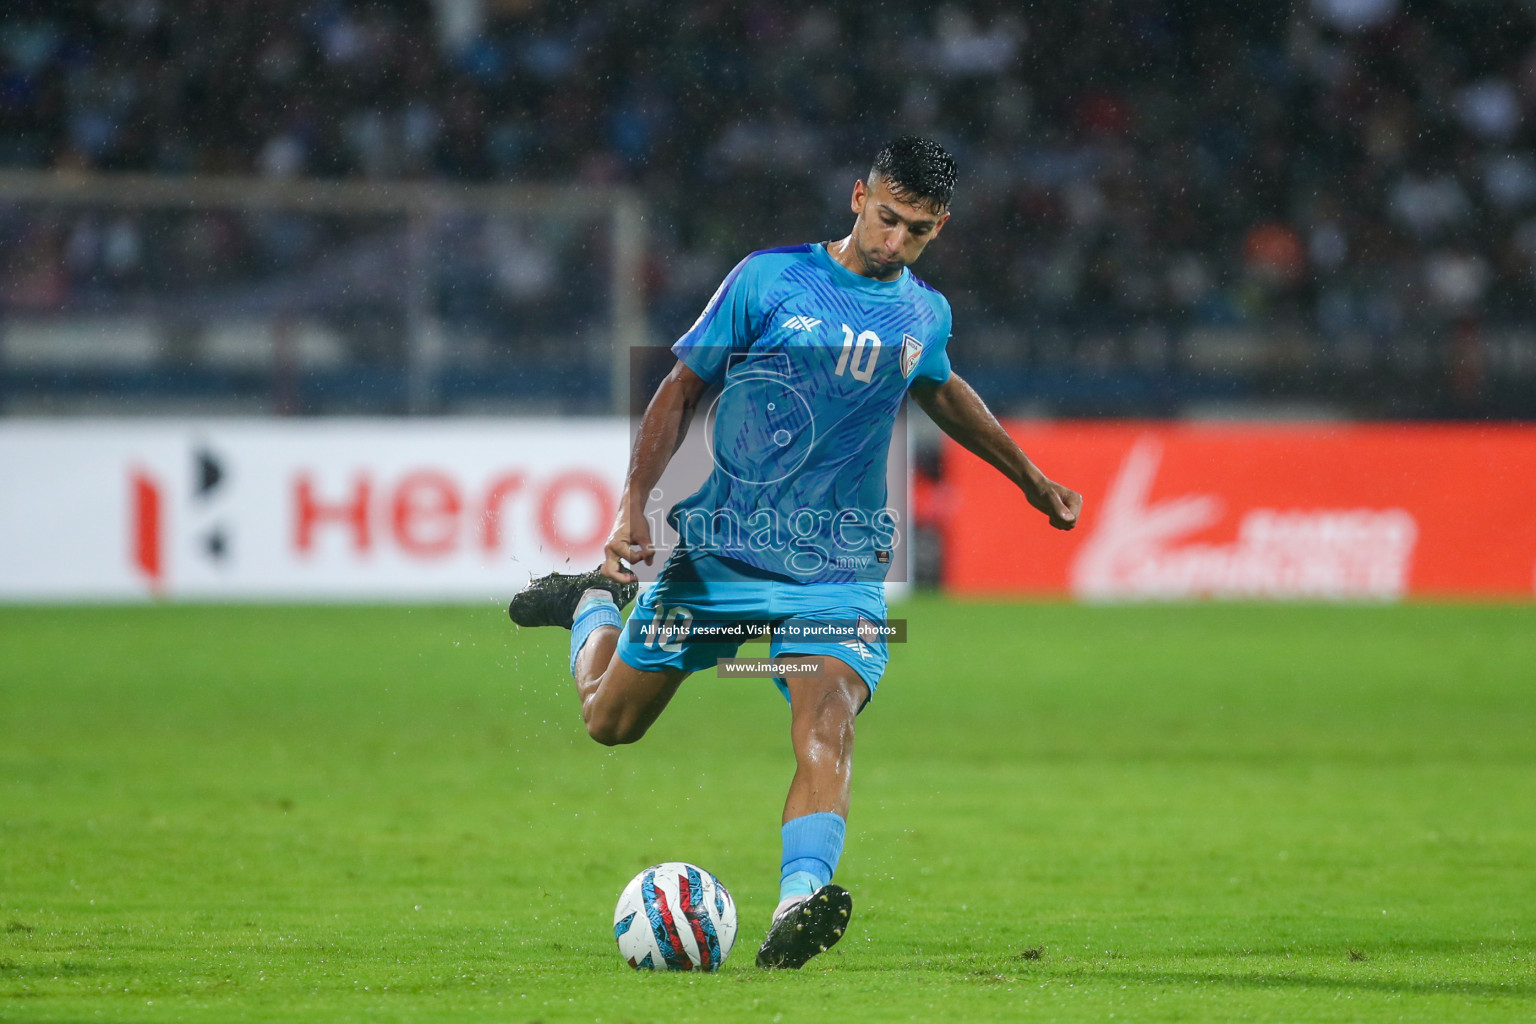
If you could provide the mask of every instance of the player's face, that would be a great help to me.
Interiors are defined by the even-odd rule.
[[[899,275],[903,267],[915,262],[928,243],[937,237],[950,216],[948,210],[936,212],[928,206],[912,204],[896,197],[882,178],[873,176],[870,184],[859,180],[854,187],[851,208],[858,215],[851,236],[854,253],[865,275],[880,280],[890,280]]]

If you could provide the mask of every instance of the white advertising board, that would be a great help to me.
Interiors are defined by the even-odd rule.
[[[596,565],[612,521],[626,462],[629,437],[624,419],[605,420],[27,421],[0,423],[0,600],[267,599],[506,599],[536,573]]]

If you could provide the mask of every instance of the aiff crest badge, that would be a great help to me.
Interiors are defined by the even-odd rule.
[[[922,341],[909,334],[903,334],[903,340],[901,358],[902,377],[910,377],[921,356],[924,346]]]

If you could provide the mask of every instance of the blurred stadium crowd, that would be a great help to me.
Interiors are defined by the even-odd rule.
[[[1520,0],[1305,0],[1292,4],[1104,0],[812,3],[795,0],[589,0],[7,0],[0,18],[0,167],[304,178],[632,184],[649,203],[648,311],[655,338],[682,331],[731,264],[748,250],[842,233],[849,187],[883,139],[906,131],[933,135],[954,150],[962,171],[953,224],[917,269],[955,304],[957,362],[1004,408],[1072,414],[1170,414],[1197,408],[1323,409],[1361,415],[1536,417],[1536,19]],[[42,266],[67,281],[139,281],[147,273],[205,273],[242,245],[209,240],[176,263],[149,257],[131,218],[81,228],[0,231],[4,300],[12,309],[69,298],[28,288]],[[558,325],[581,314],[582,296],[555,285],[570,263],[541,255],[537,232],[506,237],[500,300],[440,299],[444,317],[490,320],[514,307]]]

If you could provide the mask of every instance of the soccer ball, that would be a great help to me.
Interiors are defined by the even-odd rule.
[[[716,971],[731,952],[737,930],[737,913],[729,892],[712,874],[690,863],[668,862],[645,869],[628,884],[619,898],[614,917],[614,932],[621,956],[635,969],[687,971],[695,970]]]

